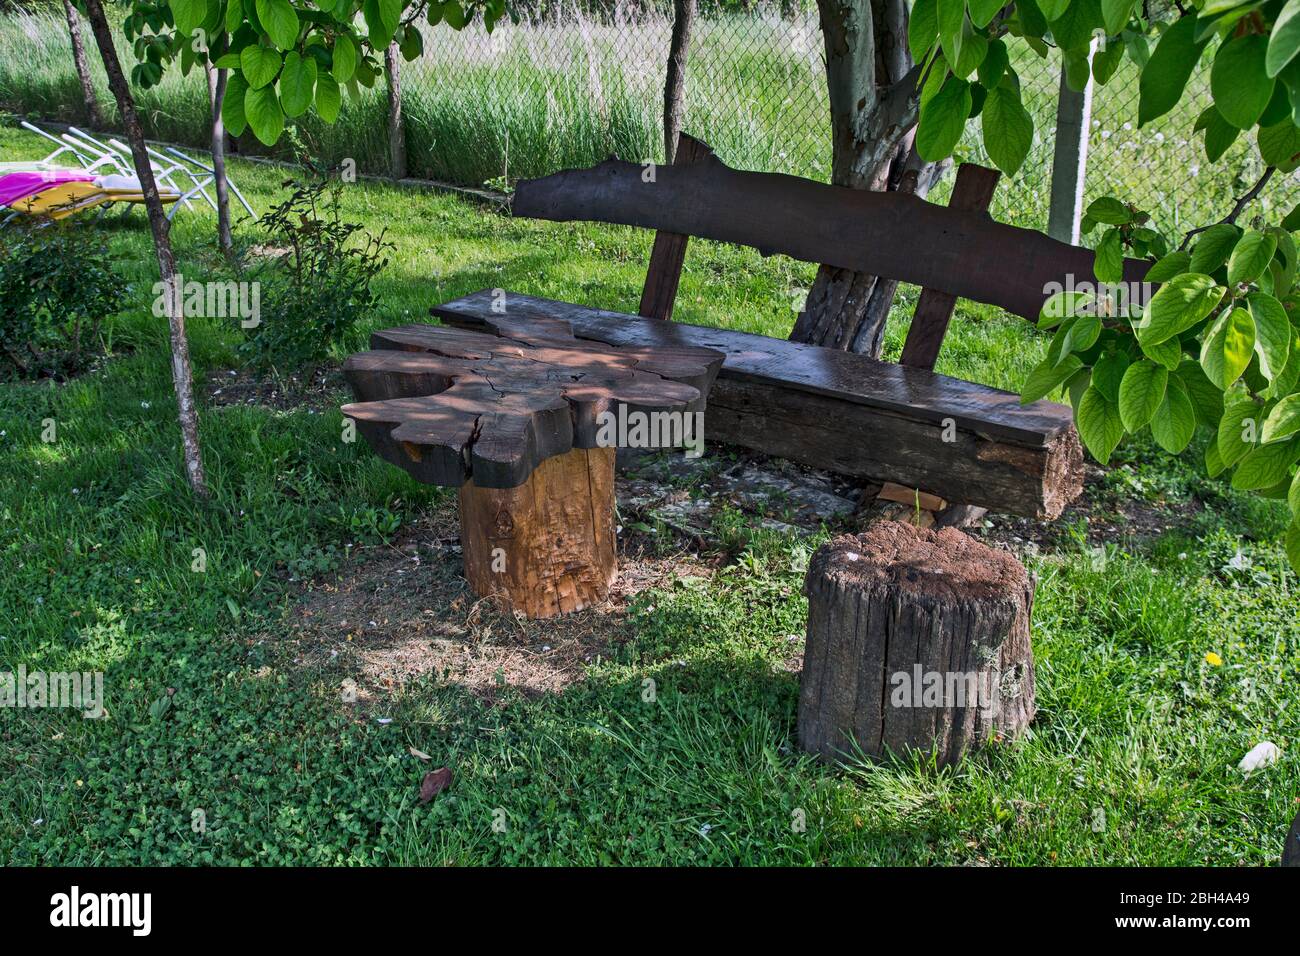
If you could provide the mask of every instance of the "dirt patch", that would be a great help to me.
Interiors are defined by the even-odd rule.
[[[1071,528],[1086,522],[1086,540],[1092,546],[1111,544],[1124,545],[1150,541],[1169,531],[1190,527],[1204,506],[1195,497],[1168,502],[1120,494],[1106,487],[1105,470],[1089,462],[1086,468],[1084,491],[1057,519],[1051,520],[991,514],[974,527],[964,530],[989,544],[1003,547],[1018,553],[1050,551],[1073,546]]]
[[[212,371],[208,376],[204,387],[209,407],[244,406],[256,406],[285,411],[304,407],[316,412],[334,408],[351,400],[341,369],[333,367],[322,367],[309,374],[297,373],[281,376],[257,374],[247,369],[231,369]]]
[[[479,698],[497,702],[511,689],[530,697],[559,692],[583,678],[586,666],[628,640],[627,610],[633,597],[642,591],[666,585],[675,577],[708,577],[714,566],[685,552],[654,554],[637,535],[619,539],[619,575],[606,602],[578,613],[535,622],[504,611],[494,600],[475,597],[463,578],[455,512],[449,507],[429,517],[392,544],[373,548],[355,556],[340,572],[312,581],[290,613],[288,627],[300,662],[310,665],[340,664],[354,675],[359,702],[384,697],[412,678],[426,674],[463,687]]]

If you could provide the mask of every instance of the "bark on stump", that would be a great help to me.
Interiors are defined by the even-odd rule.
[[[604,600],[617,574],[614,510],[614,448],[579,448],[544,460],[521,486],[502,489],[477,487],[472,479],[459,488],[461,539],[466,577],[476,595],[501,595],[509,606],[531,618],[546,618],[581,610]]]
[[[1034,677],[1030,630],[1033,584],[1025,568],[1009,554],[988,548],[954,529],[930,530],[895,522],[879,522],[860,535],[841,536],[820,548],[810,564],[804,588],[810,603],[798,715],[799,746],[828,760],[859,752],[875,757],[912,750],[935,752],[940,766],[958,761],[967,751],[994,740],[1016,736],[1034,716]]]
[[[1300,867],[1300,814],[1297,814],[1291,825],[1283,851],[1280,865],[1288,867]]]

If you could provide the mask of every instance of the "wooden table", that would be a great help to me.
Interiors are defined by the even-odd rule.
[[[579,610],[604,599],[617,573],[614,516],[614,462],[617,444],[602,427],[608,415],[700,412],[724,358],[723,352],[699,347],[616,346],[575,338],[567,321],[515,318],[505,314],[485,319],[482,332],[419,324],[374,333],[369,351],[350,356],[343,369],[357,401],[342,408],[377,454],[423,482],[459,488],[461,539],[466,577],[477,595],[497,595],[528,617],[547,617]]]

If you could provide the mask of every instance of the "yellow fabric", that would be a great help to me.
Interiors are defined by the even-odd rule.
[[[13,204],[12,208],[29,215],[60,219],[107,202],[124,202],[142,204],[145,199],[140,191],[105,190],[91,182],[82,181],[59,184]],[[176,202],[180,198],[179,193],[160,191],[160,199],[164,204]]]

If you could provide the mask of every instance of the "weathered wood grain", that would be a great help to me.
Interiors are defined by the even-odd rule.
[[[504,298],[509,319],[530,326],[547,319],[568,321],[577,336],[628,347],[662,348],[703,346],[725,352],[725,363],[710,391],[705,422],[706,440],[740,445],[848,475],[896,482],[941,496],[950,503],[984,506],[1001,513],[1054,517],[1082,490],[1082,453],[1068,407],[1040,401],[1024,407],[1013,394],[857,355],[737,332],[652,320],[509,293]],[[503,321],[491,312],[492,293],[482,291],[433,309],[446,322],[479,329]]]
[[[936,205],[914,196],[837,187],[787,175],[734,170],[712,156],[690,165],[658,167],[653,182],[644,181],[642,165],[611,159],[588,169],[566,170],[540,179],[519,181],[512,203],[514,215],[558,221],[582,220],[622,224],[752,246],[764,254],[782,253],[798,259],[882,276],[995,305],[1034,321],[1049,295],[1049,284],[1073,275],[1079,282],[1093,278],[1093,252],[1057,241],[1039,232],[999,223],[979,212]],[[1150,263],[1126,259],[1123,279],[1137,284],[1145,275]]]
[[[500,489],[479,487],[472,479],[459,488],[461,539],[466,577],[476,595],[497,597],[529,618],[546,618],[577,611],[604,600],[618,572],[614,514],[614,448],[577,448],[543,460],[520,487]]]
[[[343,369],[358,401],[344,406],[343,414],[355,421],[364,438],[383,457],[424,482],[458,487],[472,477],[479,488],[509,488],[521,485],[543,460],[575,449],[597,446],[600,415],[625,405],[629,411],[696,410],[723,360],[721,352],[685,347],[668,349],[624,348],[575,339],[564,322],[521,323],[499,316],[488,334],[428,325],[413,325],[377,332],[371,339],[376,349],[349,357]]]
[[[642,317],[670,320],[672,314],[690,236],[661,231],[656,233],[638,311]],[[714,155],[706,144],[684,133],[679,133],[676,154],[673,165],[689,165]]]
[[[1035,715],[1034,676],[1030,631],[1033,585],[1025,569],[1009,555],[986,547],[952,529],[931,531],[896,522],[879,522],[860,535],[839,537],[818,550],[810,564],[805,583],[809,612],[798,712],[799,747],[830,761],[860,752],[875,757],[911,751],[934,752],[940,766],[956,762],[970,749],[1021,732]],[[937,697],[928,688],[936,678],[944,691]]]
[[[952,293],[926,288],[920,294],[900,359],[900,364],[933,370],[958,298]],[[949,208],[966,210],[975,213],[986,213],[991,202],[1000,177],[1000,171],[965,162],[959,166],[952,194],[948,204]]]

